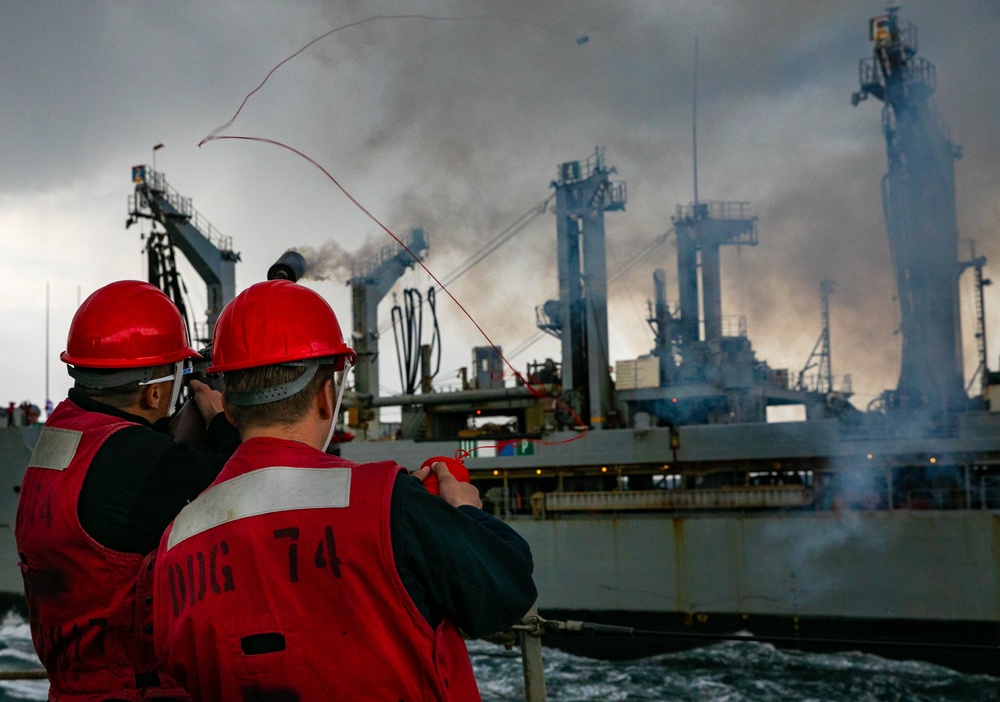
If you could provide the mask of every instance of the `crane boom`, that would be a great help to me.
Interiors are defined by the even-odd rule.
[[[225,304],[235,297],[235,265],[240,259],[240,254],[232,249],[232,238],[223,236],[191,206],[191,198],[181,196],[167,183],[163,173],[144,165],[132,167],[132,178],[136,190],[129,200],[127,227],[142,218],[154,221],[154,229],[147,251],[149,255],[150,282],[164,290],[184,312],[186,307],[180,297],[181,289],[174,263],[173,247],[181,251],[205,284],[207,292],[206,324],[202,335],[195,333],[193,337],[206,343],[211,339],[215,323]],[[165,231],[155,232],[155,224],[159,224]]]

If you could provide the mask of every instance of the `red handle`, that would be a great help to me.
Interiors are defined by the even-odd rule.
[[[435,462],[440,462],[445,463],[449,471],[458,481],[467,483],[471,482],[470,475],[462,462],[456,458],[445,456],[435,456],[424,461],[420,468],[428,467]],[[439,488],[439,480],[436,474],[432,471],[423,483],[424,487],[433,494],[438,495],[440,491]]]

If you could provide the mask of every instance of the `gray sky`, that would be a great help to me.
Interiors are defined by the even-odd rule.
[[[76,3],[0,1],[0,96],[0,235],[3,241],[0,401],[44,400],[46,364],[53,402],[62,399],[70,382],[58,358],[77,301],[108,281],[145,275],[138,228],[124,229],[131,165],[151,162],[154,143],[158,170],[243,253],[236,280],[241,289],[263,278],[269,264],[288,247],[334,241],[346,251],[392,242],[309,163],[272,145],[235,141],[197,142],[230,118],[246,94],[280,61],[328,30],[375,15],[414,14],[468,19],[382,19],[333,34],[281,68],[251,100],[228,133],[278,139],[312,156],[398,235],[421,225],[431,242],[427,265],[441,276],[547,196],[558,163],[587,157],[599,145],[628,187],[628,210],[607,215],[610,274],[668,227],[676,206],[692,199],[691,98],[694,39],[699,37],[699,194],[702,200],[748,200],[759,218],[760,246],[724,252],[724,315],[746,315],[756,355],[774,367],[802,368],[820,331],[819,282],[828,277],[839,283],[831,302],[834,373],[852,373],[859,406],[895,383],[899,360],[898,311],[878,188],[886,160],[877,100],[850,107],[859,59],[870,54],[866,22],[885,8],[878,2],[799,3],[770,1],[354,2]],[[1000,119],[1000,4],[994,0],[908,0],[901,14],[919,27],[920,54],[937,64],[937,105],[965,152],[956,169],[959,234],[989,258],[988,275],[1000,261],[1000,140],[995,136]],[[547,214],[451,288],[495,342],[510,350],[535,333],[533,307],[557,295],[554,218]],[[675,251],[669,244],[610,290],[611,359],[647,354],[653,343],[645,320],[655,267],[667,269],[670,299],[676,299]],[[438,304],[445,349],[441,379],[471,360],[470,346],[486,342],[443,296]],[[962,281],[967,375],[975,369],[971,274]],[[987,294],[987,326],[991,365],[1000,349],[1000,285]],[[349,291],[340,281],[315,283],[350,327]],[[546,339],[512,361],[521,370],[530,358],[559,355],[555,341]],[[399,388],[394,354],[384,353],[382,369],[384,392]],[[185,265],[195,310],[204,308],[204,290]],[[45,356],[46,284],[50,290],[50,354]],[[402,283],[426,289],[427,275],[412,271]]]

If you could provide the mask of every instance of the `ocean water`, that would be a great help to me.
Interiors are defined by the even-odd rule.
[[[596,661],[545,648],[543,655],[548,700],[566,702],[640,701],[655,702],[1000,702],[1000,677],[969,675],[918,661],[892,661],[861,653],[819,654],[777,650],[772,645],[749,642],[728,642],[700,649],[627,662]],[[470,651],[484,702],[524,702],[524,693],[520,654],[488,642],[470,642]],[[28,625],[17,615],[8,615],[0,624],[0,671],[38,669],[39,663],[33,652]],[[46,700],[48,686],[46,681],[0,681],[0,700]]]
[[[821,654],[779,650],[772,645],[752,642],[725,642],[709,647],[626,662],[596,661],[545,648],[543,658],[548,700],[564,702],[618,701],[673,702],[992,702],[1000,700],[1000,677],[962,674],[946,668],[916,661],[893,661],[862,653]],[[470,647],[484,702],[516,702],[524,700],[520,655],[483,642],[473,642]]]

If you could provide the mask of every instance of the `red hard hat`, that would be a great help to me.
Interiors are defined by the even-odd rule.
[[[226,306],[220,315],[215,328],[210,372],[221,372],[272,365],[308,359],[334,356],[339,357],[337,369],[343,368],[343,359],[349,359],[353,366],[356,353],[346,345],[337,317],[326,300],[314,291],[291,281],[279,279],[258,283],[245,290]]]
[[[176,305],[160,290],[151,284],[127,279],[109,284],[92,293],[77,310],[70,325],[66,350],[60,356],[61,361],[74,366],[102,369],[147,367],[171,363],[187,358],[200,356],[189,344],[186,326]]]

